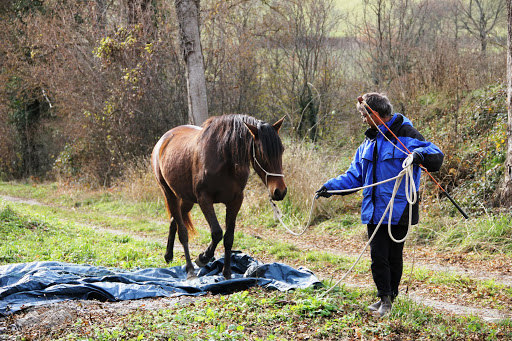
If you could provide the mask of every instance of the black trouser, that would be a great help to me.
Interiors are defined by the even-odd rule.
[[[388,230],[388,225],[383,223],[380,227],[370,245],[371,249],[371,265],[372,275],[378,291],[377,297],[390,296],[393,300],[398,294],[398,290],[403,270],[403,251],[404,243],[396,243],[389,237]],[[403,239],[407,232],[408,227],[400,225],[392,225],[391,229],[394,239],[399,240]],[[368,224],[368,238],[370,238],[376,228],[376,224]]]

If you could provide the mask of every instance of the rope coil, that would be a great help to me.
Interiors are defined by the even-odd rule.
[[[388,211],[389,211],[388,226],[388,233],[390,238],[396,243],[403,243],[408,237],[411,231],[412,213],[412,206],[417,200],[417,196],[413,174],[412,155],[409,155],[404,161],[402,165],[403,169],[395,179],[396,179],[391,198],[382,216],[373,233],[356,260],[346,273],[334,285],[320,296],[323,296],[329,293],[347,277],[358,263],[366,250],[374,238],[380,227]],[[400,240],[394,239],[391,229],[391,223],[394,201],[397,192],[401,182],[404,177],[406,178],[405,187],[406,197],[409,204],[409,222],[406,236]],[[371,186],[377,185],[376,183]]]

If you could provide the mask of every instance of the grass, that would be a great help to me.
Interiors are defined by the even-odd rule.
[[[161,254],[154,256],[158,259],[162,257],[168,230],[168,223],[163,220],[155,221],[151,219],[155,213],[152,209],[148,210],[141,209],[139,204],[130,202],[111,194],[94,194],[76,193],[75,198],[82,202],[86,196],[88,205],[75,205],[76,201],[68,202],[69,207],[28,205],[12,203],[8,204],[19,213],[36,221],[45,221],[58,226],[69,226],[62,231],[72,231],[76,234],[84,234],[91,229],[84,227],[91,225],[128,234],[137,234],[149,237],[159,248]],[[324,251],[302,251],[292,243],[280,240],[264,239],[236,230],[235,235],[235,248],[242,250],[250,250],[251,254],[258,258],[271,258],[283,261],[299,263],[306,262],[310,270],[317,271],[331,266],[338,271],[346,271],[355,260],[356,256],[350,256]],[[329,236],[329,238],[352,239],[357,238],[365,242],[365,232],[360,224],[354,226],[356,217],[343,215],[311,227],[309,233]],[[441,272],[435,272],[416,267],[411,277],[415,281],[452,286],[457,283],[458,279],[447,280]],[[35,191],[34,198],[39,198],[40,194],[52,189],[53,185],[34,186],[0,183],[0,193],[23,193],[30,195],[31,191]],[[210,235],[200,211],[196,208],[193,213],[199,234],[193,242],[202,251],[210,241]],[[250,226],[260,224],[267,227],[270,231],[281,228],[273,219],[269,208],[268,212],[240,221],[239,224]],[[369,268],[369,259],[363,258],[353,271],[357,274],[367,273]],[[473,227],[471,231],[482,231],[487,226],[488,220],[482,219],[467,223],[460,223],[461,228],[468,230],[467,224],[482,223],[483,227]],[[117,207],[114,213],[126,212],[126,215],[112,215],[111,207]],[[163,207],[157,207],[158,215],[165,216]],[[492,219],[491,222],[502,224],[505,219]],[[480,253],[475,257],[486,257],[489,253]],[[60,197],[56,196],[56,204],[62,204]],[[500,225],[499,230],[510,229],[510,227]],[[507,294],[506,288],[500,288],[500,292]],[[48,200],[51,195],[41,195]],[[459,228],[452,225],[451,230]],[[84,240],[80,243],[86,244],[88,240]],[[57,242],[53,247],[58,248]],[[106,243],[100,247],[107,247]],[[443,236],[442,232],[437,232]]]
[[[134,311],[126,316],[84,323],[78,320],[73,328],[52,335],[52,339],[80,340],[85,337],[104,340],[170,339],[201,340],[288,340],[305,338],[316,339],[371,339],[375,338],[392,339],[399,336],[403,339],[506,339],[512,337],[512,326],[509,321],[489,323],[473,317],[452,317],[418,305],[403,297],[398,300],[391,315],[385,319],[377,319],[367,312],[366,306],[374,299],[374,289],[348,289],[343,285],[324,297],[320,295],[322,291],[310,289],[284,293],[270,292],[258,289],[222,296],[214,296],[200,299],[189,305],[147,312]],[[147,240],[138,240],[126,234],[136,231],[154,236],[165,242],[167,223],[155,224],[151,218],[165,213],[157,202],[157,213],[147,207],[153,206],[135,204],[117,195],[98,192],[88,193],[83,192],[74,194],[74,200],[67,201],[66,206],[42,206],[17,203],[1,204],[0,211],[1,264],[42,260],[53,260],[125,268],[166,266],[163,260],[164,243]],[[250,250],[255,257],[272,258],[288,263],[304,264],[311,269],[333,268],[342,273],[350,267],[355,258],[324,251],[302,251],[290,242],[268,239],[264,240],[238,232],[234,239],[241,250]],[[422,285],[444,291],[455,296],[463,294],[490,307],[508,309],[505,303],[512,294],[511,288],[492,281],[480,281],[416,267],[412,275],[414,285]],[[1,183],[0,193],[24,193],[28,196],[62,205],[66,202],[58,195],[48,194],[56,189],[51,184],[38,186]],[[362,232],[354,229],[355,218],[342,214],[338,219],[340,228],[327,221],[311,228],[310,233],[326,234],[330,232],[351,238]],[[357,274],[368,275],[369,259],[363,259],[354,270]],[[204,246],[210,241],[206,229],[199,224],[199,242]],[[121,234],[95,230],[85,225],[91,224],[122,232]],[[272,221],[271,213],[253,218],[257,221]],[[269,234],[278,227],[274,223],[269,223]],[[173,265],[183,264],[183,259],[177,256]],[[328,287],[333,283],[324,279],[324,284]],[[246,218],[241,224],[251,224]],[[110,216],[113,206],[115,215]]]
[[[367,312],[366,306],[373,301],[374,289],[348,289],[343,286],[325,297],[320,297],[321,291],[299,290],[289,293],[269,292],[257,289],[233,295],[201,299],[188,306],[178,306],[148,313],[134,312],[119,319],[78,322],[74,327],[59,334],[52,335],[52,339],[80,340],[85,338],[106,340],[135,339],[289,340],[294,339],[394,339],[512,339],[512,326],[509,320],[497,324],[485,322],[473,317],[456,317],[439,313],[401,297],[389,318],[378,320]],[[0,194],[37,200],[48,205],[29,205],[21,203],[0,204],[0,250],[0,264],[41,260],[54,260],[126,268],[167,266],[163,260],[168,224],[161,195],[143,161],[129,168],[123,180],[111,189],[94,189],[51,183],[0,183]],[[465,221],[451,217],[447,213],[451,208],[443,202],[428,203],[428,212],[422,212],[422,220],[409,244],[418,244],[439,252],[456,252],[481,263],[499,256],[509,260],[512,249],[510,215],[486,215]],[[259,226],[265,229],[264,238],[236,229],[235,248],[246,251],[258,259],[277,260],[295,266],[304,265],[316,273],[328,270],[340,279],[357,257],[327,250],[303,250],[287,239],[268,237],[282,234],[282,227],[273,219],[265,188],[257,177],[251,176],[246,192],[246,198],[238,219],[238,226],[248,228]],[[349,165],[351,155],[321,156],[307,147],[289,146],[285,154],[284,167],[289,194],[279,205],[289,226],[297,229],[307,222],[312,194],[328,177],[337,175]],[[477,306],[498,309],[510,309],[511,288],[491,280],[479,280],[415,266],[412,272],[406,265],[404,281],[425,291],[438,292],[454,300],[463,297]],[[344,241],[355,241],[363,245],[366,240],[365,228],[359,223],[360,194],[317,201],[309,234]],[[191,211],[200,235],[192,242],[199,250],[192,250],[193,255],[204,249],[211,239],[203,216],[197,206]],[[366,277],[371,284],[369,257],[363,257],[351,276]],[[173,265],[184,264],[182,253],[177,251]],[[222,204],[215,207],[222,225],[224,216]],[[325,286],[330,287],[336,279],[323,279]],[[139,240],[128,235],[144,236],[148,239]]]
[[[429,244],[434,243],[438,250],[449,250],[455,252],[465,253],[470,252],[477,252],[483,255],[488,254],[501,254],[512,255],[512,223],[512,213],[506,213],[472,217],[467,220],[450,218],[442,215],[444,210],[440,210],[438,214],[433,214],[427,217],[417,228],[418,240]]]
[[[71,223],[65,223],[55,220],[23,215],[9,206],[3,206],[0,210],[0,238],[2,242],[0,246],[0,264],[19,263],[37,261],[58,261],[117,267],[129,269],[136,267],[159,267],[166,266],[160,256],[164,252],[162,245],[154,242],[145,242],[137,240],[127,235],[121,235],[99,232],[90,228]]]
[[[465,339],[486,340],[505,339],[511,336],[510,324],[502,323],[486,323],[474,317],[447,317],[405,299],[397,300],[396,307],[386,319],[379,319],[367,312],[366,307],[373,297],[370,292],[340,288],[331,295],[319,298],[315,291],[310,289],[297,290],[292,292],[270,292],[260,289],[238,292],[231,295],[206,297],[186,306],[177,304],[166,309],[149,312],[135,312],[118,321],[112,321],[84,329],[87,324],[77,323],[73,329],[67,331],[62,340],[79,340],[88,328],[95,339],[108,340],[247,340],[285,340],[322,339],[326,340],[355,339],[448,340]]]
[[[104,210],[101,203],[104,199],[100,197],[97,204],[92,202],[87,206],[76,207],[65,207],[28,205],[16,203],[8,204],[22,215],[28,217],[33,217],[42,221],[48,221],[60,226],[68,226],[68,230],[76,229],[75,233],[80,234],[89,229],[84,226],[96,226],[109,230],[130,234],[142,234],[154,240],[158,239],[162,255],[168,231],[168,224],[162,221],[156,222],[142,216],[111,216],[107,214],[108,210]],[[334,265],[339,268],[346,268],[355,258],[336,255],[331,255],[324,253],[309,252],[305,255],[293,244],[276,240],[263,240],[237,230],[235,234],[235,247],[242,250],[250,250],[255,257],[264,257],[269,256],[279,260],[295,261],[299,262],[309,258],[312,270]],[[193,242],[202,250],[207,246],[211,239],[203,217],[199,216],[201,212],[195,212],[197,229],[199,234]],[[364,272],[368,267],[368,262],[363,262],[354,271]],[[271,225],[275,227],[275,222],[270,217]],[[79,241],[84,244],[88,241]],[[58,248],[58,244],[53,246]]]

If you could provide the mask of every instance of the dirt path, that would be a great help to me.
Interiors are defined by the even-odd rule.
[[[508,287],[512,286],[512,273],[510,269],[510,258],[502,255],[497,255],[491,260],[482,260],[476,257],[451,253],[441,253],[433,251],[425,247],[417,247],[407,246],[404,250],[404,271],[401,288],[402,294],[407,289],[409,298],[415,302],[457,315],[471,315],[478,316],[487,321],[494,321],[512,318],[512,298],[505,298],[511,309],[502,310],[485,307],[485,303],[476,302],[463,294],[459,295],[455,292],[450,293],[428,285],[429,284],[410,282],[408,269],[412,266],[416,269],[420,268],[450,275],[457,275],[476,281],[493,281]],[[326,237],[312,232],[307,232],[301,236],[295,236],[288,233],[283,229],[272,235],[272,239],[286,240],[305,252],[317,250],[356,259],[364,248],[366,241],[364,236],[357,240],[346,240]],[[369,269],[367,276],[355,275],[349,275],[344,282],[345,285],[357,287],[366,286],[374,286]],[[325,271],[314,271],[320,279],[331,279],[336,281],[346,273],[334,273],[328,269]],[[269,234],[259,228],[245,228],[246,232],[261,238]],[[363,258],[370,259],[369,250],[365,250]]]
[[[407,270],[414,264],[415,270],[419,268],[443,273],[463,276],[476,281],[490,280],[508,287],[512,286],[512,274],[510,270],[510,258],[498,255],[491,260],[483,260],[465,255],[435,252],[425,247],[405,247],[405,269],[402,284],[402,290],[408,288],[408,297],[415,302],[454,314],[461,315],[474,315],[488,321],[493,321],[512,318],[512,309],[501,310],[487,306],[472,299],[467,295],[447,292],[434,285],[410,282]],[[263,239],[284,240],[295,245],[299,249],[305,252],[310,251],[322,251],[349,257],[357,257],[365,244],[363,235],[359,240],[345,240],[334,237],[316,234],[310,231],[301,236],[294,236],[288,233],[283,229],[274,229],[272,235],[268,234],[268,229],[258,228],[238,227],[245,233]],[[157,309],[160,305],[157,299],[132,302],[116,302],[115,306],[117,310],[144,309]],[[359,287],[373,287],[370,271],[365,275],[349,275],[344,284],[348,286]],[[331,279],[336,282],[345,273],[338,273],[331,269],[325,269],[315,272],[319,279]],[[31,205],[46,205],[35,200],[29,200],[8,196],[0,195],[0,199]],[[128,234],[128,232],[108,229],[96,226],[89,226],[95,229],[116,234]],[[132,238],[148,240],[152,238],[131,234]],[[176,242],[175,248],[181,252],[181,245]],[[369,259],[369,253],[367,249],[363,258]],[[265,262],[276,261],[271,259],[260,259]],[[304,266],[304,264],[289,264],[293,266]],[[508,302],[512,308],[512,300],[508,297]],[[75,303],[67,303],[68,307]],[[68,308],[72,311],[76,308]]]

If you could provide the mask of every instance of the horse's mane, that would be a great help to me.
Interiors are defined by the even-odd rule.
[[[247,164],[252,156],[252,137],[244,122],[258,127],[258,138],[261,142],[261,153],[258,155],[265,155],[268,160],[273,160],[283,153],[283,145],[276,131],[271,125],[247,115],[240,115],[234,114],[212,117],[203,123],[204,130],[199,140],[203,143],[208,141],[216,146],[217,155],[221,155],[226,160],[230,160],[235,163],[240,164]]]

